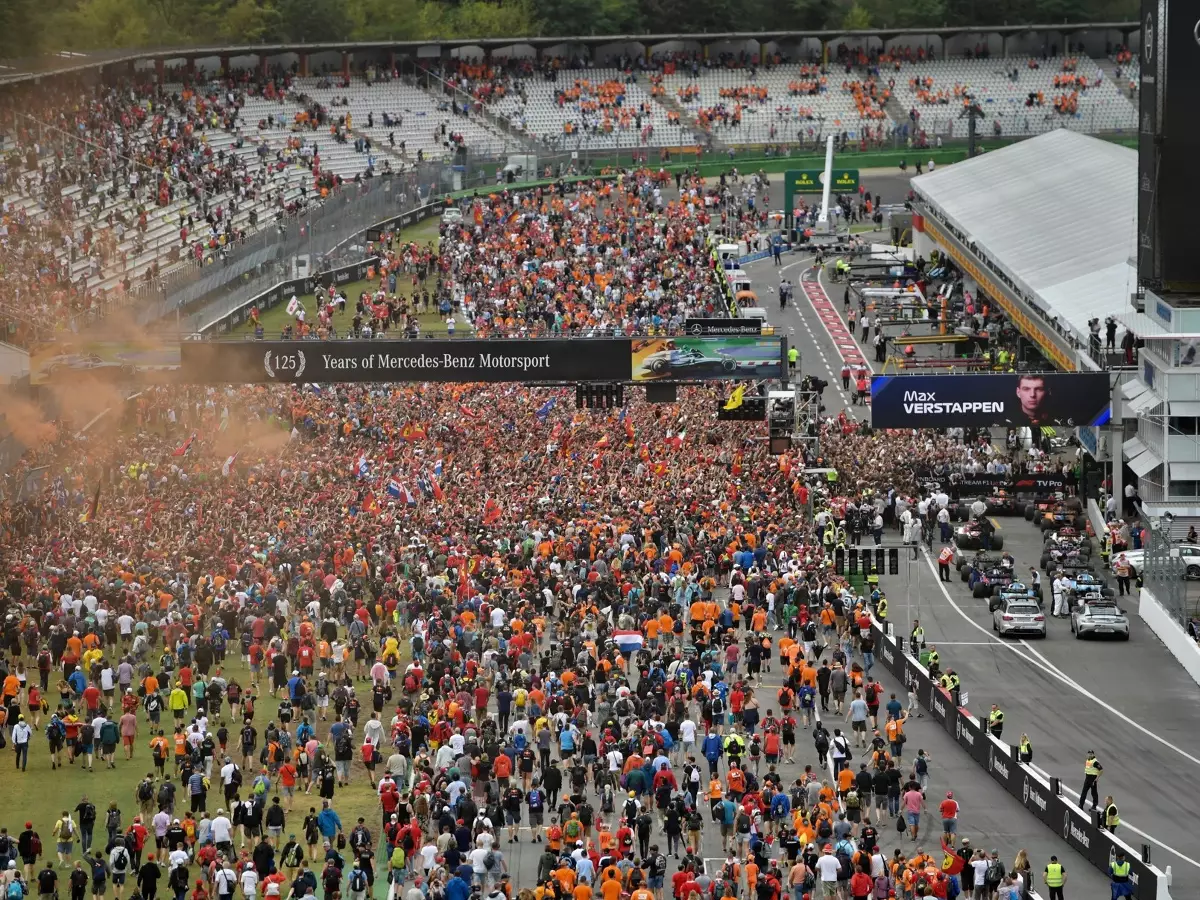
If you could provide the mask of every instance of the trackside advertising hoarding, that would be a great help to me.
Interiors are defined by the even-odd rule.
[[[995,781],[1032,814],[1056,833],[1095,867],[1107,875],[1109,863],[1118,848],[1124,850],[1135,882],[1132,896],[1146,900],[1171,900],[1166,878],[1161,871],[1142,862],[1137,850],[1096,827],[1087,814],[1052,791],[1043,777],[1016,761],[1011,746],[992,737],[978,720],[966,710],[955,707],[949,695],[941,689],[918,662],[905,653],[901,644],[885,634],[876,621],[872,625],[877,660],[898,680],[913,692],[932,720],[943,727],[951,738]]]
[[[874,375],[871,386],[871,408],[872,426],[878,428],[928,428],[1014,426],[1018,427],[1065,426],[1099,426],[1107,423],[1110,417],[1110,377],[1105,373],[998,373],[994,374]]]
[[[292,382],[511,382],[538,383],[560,382],[697,381],[767,377],[782,378],[785,344],[781,338],[704,338],[661,340],[601,339],[561,340],[380,340],[185,342],[181,348],[181,381],[208,384]]]
[[[182,380],[193,383],[216,384],[234,383],[415,382],[516,382],[627,381],[630,376],[630,342],[626,340],[447,340],[371,340],[185,343],[182,348]]]

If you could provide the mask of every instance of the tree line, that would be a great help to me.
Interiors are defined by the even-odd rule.
[[[0,58],[15,59],[53,51],[198,46],[228,43],[425,40],[495,37],[742,31],[809,30],[1065,23],[1093,21],[1134,21],[1140,12],[1137,0],[798,0],[102,0],[3,0],[0,4]]]

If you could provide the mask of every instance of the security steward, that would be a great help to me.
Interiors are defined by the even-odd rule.
[[[881,594],[875,604],[876,613],[875,614],[877,619],[886,630],[888,603],[886,596]]]
[[[1098,760],[1094,751],[1089,750],[1084,765],[1085,778],[1079,799],[1079,807],[1083,807],[1084,800],[1090,792],[1091,800],[1091,809],[1095,810],[1099,804],[1097,788],[1097,782],[1103,771],[1103,766]]]
[[[928,667],[931,677],[937,677],[940,670],[940,655],[935,646],[929,645]]]
[[[1033,750],[1031,742],[1026,734],[1022,734],[1018,744],[1018,757],[1020,762],[1026,764],[1032,762],[1033,758]]]
[[[1004,721],[1004,712],[994,703],[988,717],[988,728],[992,735],[998,739],[1002,737]]]
[[[910,653],[914,656],[918,656],[925,643],[925,635],[924,630],[920,625],[919,620],[914,620],[912,629],[910,633]]]
[[[1111,900],[1117,900],[1124,897],[1132,896],[1134,887],[1131,876],[1131,866],[1126,857],[1124,850],[1118,849],[1109,867]]]
[[[1119,812],[1112,796],[1106,796],[1103,806],[1102,823],[1102,827],[1106,829],[1111,833],[1115,834],[1116,830],[1120,823]]]
[[[794,347],[789,347],[788,354],[789,372],[794,373],[796,369],[796,365],[798,361],[799,353],[797,348],[793,346]]]
[[[1065,868],[1058,860],[1057,855],[1052,855],[1044,871],[1044,883],[1048,891],[1048,900],[1064,900],[1063,889],[1067,880],[1067,873]]]
[[[947,546],[941,550],[938,557],[939,577],[942,582],[948,582],[951,580],[950,575],[950,566],[954,558],[954,551],[951,547]]]
[[[951,669],[942,675],[939,683],[943,689],[951,696],[952,701],[956,707],[961,705],[960,702],[961,681],[955,670]]]

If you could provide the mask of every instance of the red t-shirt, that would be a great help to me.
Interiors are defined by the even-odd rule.
[[[941,802],[940,807],[941,818],[946,819],[957,818],[959,806],[956,800],[950,799],[946,799]]]

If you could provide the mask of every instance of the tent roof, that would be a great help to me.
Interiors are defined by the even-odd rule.
[[[1137,198],[1137,152],[1121,145],[1061,128],[913,179],[913,189],[1019,286],[1044,310],[1087,340],[1088,320],[1126,310],[1136,284],[1136,271],[1128,261],[1136,255]]]

